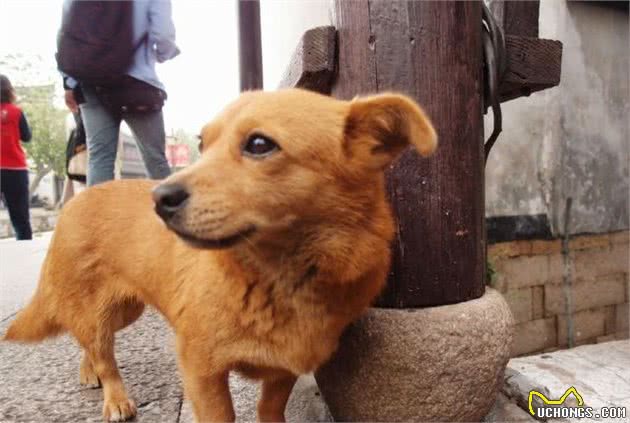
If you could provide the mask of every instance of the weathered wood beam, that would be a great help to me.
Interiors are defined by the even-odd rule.
[[[507,68],[499,84],[500,101],[506,101],[523,96],[527,96],[534,92],[553,87],[560,83],[562,50],[562,43],[555,40],[539,39],[537,38],[508,35],[505,37],[506,43]]]
[[[507,64],[506,71],[499,82],[499,97],[502,102],[524,96],[528,96],[532,93],[556,86],[560,81],[562,49],[562,42],[538,38],[539,26],[539,1],[515,1],[493,0],[488,5],[499,27],[503,30],[505,41]]]
[[[326,94],[330,94],[334,78],[336,66],[336,29],[332,26],[321,26],[306,31],[303,35],[293,54],[289,65],[280,83],[278,88],[298,87]]]
[[[516,35],[530,37],[538,37],[539,25],[539,1],[514,1],[492,0],[489,5],[489,7],[495,18],[498,24],[503,30],[505,35]]]

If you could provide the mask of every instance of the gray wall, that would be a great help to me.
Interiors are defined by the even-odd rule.
[[[562,77],[560,86],[503,104],[504,129],[491,154],[486,171],[486,216],[546,214],[552,224],[552,230],[557,234],[562,232],[565,199],[571,195],[574,204],[571,233],[605,232],[628,228],[629,177],[628,173],[629,129],[629,40],[627,12],[595,4],[560,0],[542,0],[540,7],[540,37],[563,41]],[[261,0],[261,9],[264,79],[266,89],[275,89],[303,32],[315,26],[330,24],[330,0]],[[491,117],[486,116],[486,134],[491,133]]]
[[[629,129],[629,41],[627,12],[591,3],[556,1],[541,1],[540,20],[540,37],[561,40],[563,45],[561,86],[503,104],[504,130],[491,154],[486,173],[486,207],[488,216],[546,213],[551,221],[554,234],[563,233],[565,198],[573,197],[571,233],[598,233],[628,228],[629,177],[628,173]],[[491,118],[486,117],[487,134],[491,127]]]

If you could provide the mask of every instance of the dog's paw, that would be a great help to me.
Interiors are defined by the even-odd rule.
[[[80,372],[79,376],[80,380],[80,384],[87,386],[91,388],[99,388],[101,385],[100,381],[94,370],[90,360],[89,360],[85,354],[84,355],[80,364]]]
[[[103,408],[103,415],[105,420],[111,422],[119,422],[129,420],[136,416],[137,410],[136,406],[134,401],[126,398],[121,400],[115,401],[113,400],[105,401]]]
[[[102,386],[98,377],[91,368],[86,370],[84,367],[81,367],[80,372],[80,384],[86,386],[90,388],[98,388]]]

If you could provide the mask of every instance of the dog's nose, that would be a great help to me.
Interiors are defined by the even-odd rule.
[[[169,219],[185,205],[186,199],[190,196],[184,186],[177,184],[159,184],[152,192],[153,201],[155,202],[155,209],[159,216],[165,220]]]

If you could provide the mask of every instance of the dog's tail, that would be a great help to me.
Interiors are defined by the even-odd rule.
[[[49,337],[57,335],[63,332],[63,328],[55,321],[50,309],[51,304],[47,303],[51,299],[47,299],[42,291],[45,289],[45,282],[40,279],[40,283],[29,305],[23,309],[18,313],[16,318],[10,325],[3,338],[5,341],[26,342],[37,342]]]
[[[45,305],[42,297],[38,290],[34,297],[29,305],[18,313],[16,319],[12,322],[4,336],[4,341],[29,342],[37,342],[51,336],[57,335],[63,331],[62,327],[55,322],[45,311]]]

